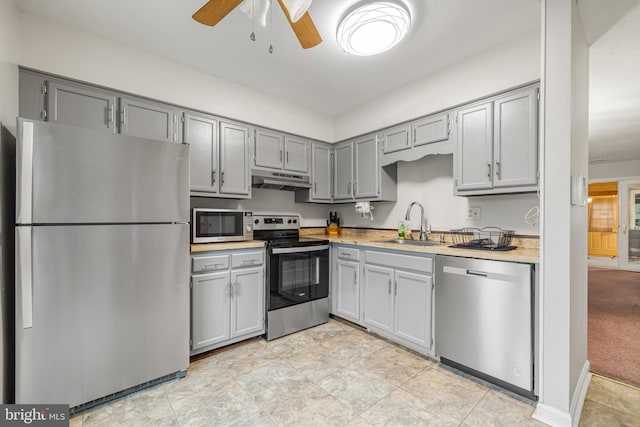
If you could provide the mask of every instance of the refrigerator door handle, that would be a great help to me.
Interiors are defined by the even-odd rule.
[[[33,152],[34,124],[30,121],[21,121],[19,128],[20,134],[17,155],[17,160],[18,170],[16,187],[17,189],[17,201],[16,222],[19,224],[28,224],[32,223],[32,191],[33,169]]]
[[[16,251],[17,257],[16,261],[17,271],[17,282],[20,286],[19,293],[21,300],[22,322],[22,328],[27,329],[33,327],[33,305],[32,294],[33,290],[32,275],[32,227],[16,227]]]

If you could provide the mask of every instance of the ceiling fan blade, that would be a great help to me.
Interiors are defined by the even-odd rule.
[[[195,13],[192,18],[200,23],[210,26],[214,26],[241,3],[244,0],[210,0]]]
[[[307,11],[297,22],[292,22],[287,9],[281,0],[277,0],[300,43],[304,49],[307,49],[315,46],[321,43],[322,39],[309,13]]]

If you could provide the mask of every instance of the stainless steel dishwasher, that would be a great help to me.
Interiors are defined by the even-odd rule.
[[[435,353],[441,358],[441,362],[494,383],[531,399],[535,399],[534,380],[534,285],[533,266],[529,264],[485,260],[446,256],[436,256],[435,287]]]

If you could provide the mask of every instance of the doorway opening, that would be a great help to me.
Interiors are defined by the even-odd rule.
[[[609,267],[616,268],[618,263],[618,227],[619,223],[618,206],[618,181],[611,181],[609,182],[598,182],[589,184],[588,213],[588,253],[590,266]]]

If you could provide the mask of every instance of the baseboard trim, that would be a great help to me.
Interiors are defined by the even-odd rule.
[[[587,392],[591,381],[592,375],[590,372],[590,363],[587,359],[584,364],[578,381],[570,407],[572,424],[573,427],[578,427]]]
[[[582,410],[591,379],[592,375],[589,371],[590,365],[587,360],[583,367],[575,389],[569,412],[562,411],[552,406],[542,403],[538,403],[532,417],[537,420],[554,427],[577,427],[579,423]]]

